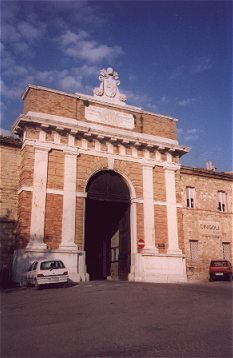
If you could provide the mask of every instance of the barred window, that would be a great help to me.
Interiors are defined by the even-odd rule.
[[[223,251],[223,257],[225,260],[229,260],[230,262],[231,258],[231,246],[229,242],[224,242],[222,243]]]
[[[195,188],[193,187],[186,187],[186,199],[187,207],[190,208],[194,208],[194,204],[195,204],[194,200],[195,196]]]
[[[218,210],[221,212],[225,212],[227,211],[226,204],[226,193],[223,191],[218,191]]]
[[[191,240],[189,241],[190,245],[190,256],[192,261],[197,261],[198,257],[198,240]]]

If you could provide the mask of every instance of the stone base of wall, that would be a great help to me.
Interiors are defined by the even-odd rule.
[[[162,283],[183,282],[187,282],[186,265],[186,261],[183,255],[178,254],[176,255],[160,254],[150,255],[142,254],[138,254],[135,258],[135,274],[134,281],[153,282]]]
[[[180,282],[186,282],[187,280],[185,259],[182,255],[152,254],[134,254],[132,258],[131,271],[128,278],[129,281],[150,282],[161,282],[165,283]],[[86,271],[85,256],[85,252],[76,250],[65,250],[59,249],[53,250],[33,249],[28,249],[24,250],[17,250],[14,252],[13,265],[12,272],[13,270],[13,281],[21,285],[25,285],[26,281],[25,280],[26,271],[33,261],[43,259],[61,259],[67,268],[69,273],[69,277],[72,282],[87,281],[89,280],[89,276]]]
[[[69,279],[73,282],[87,281],[89,278],[86,272],[85,257],[85,252],[77,250],[70,250],[58,249],[54,250],[40,249],[28,249],[24,250],[15,250],[13,260],[12,270],[13,274],[13,281],[21,286],[26,285],[26,272],[31,263],[36,260],[50,260],[59,259],[63,261],[65,265],[68,270],[69,275]]]

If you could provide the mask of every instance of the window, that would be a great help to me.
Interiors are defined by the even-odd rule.
[[[41,263],[40,268],[42,270],[56,269],[65,268],[65,267],[62,261],[45,261]]]
[[[226,193],[223,191],[218,191],[218,210],[221,212],[226,212]]]
[[[192,261],[197,261],[198,257],[198,240],[190,240],[190,256]]]
[[[186,187],[186,197],[187,207],[190,208],[194,208],[194,200],[195,192],[195,188],[191,187]]]
[[[230,258],[231,260],[231,256],[230,243],[228,242],[224,242],[222,243],[223,251],[223,258],[226,260],[231,261]]]
[[[115,247],[111,248],[111,262],[118,262],[119,258],[119,247]]]

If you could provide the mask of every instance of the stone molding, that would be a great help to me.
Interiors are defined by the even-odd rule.
[[[60,195],[64,195],[64,191],[60,189],[57,189],[47,188],[46,193],[49,194]],[[33,191],[33,187],[26,186],[22,186],[18,191],[18,194],[22,193],[24,191],[28,192],[32,192]],[[131,201],[132,204],[136,203],[137,204],[143,204],[144,202],[143,198],[132,198]],[[84,200],[87,196],[87,193],[85,192],[76,191],[76,197],[79,198],[84,198]],[[166,206],[168,202],[164,201],[154,200],[154,205]],[[183,208],[183,206],[181,203],[177,203],[176,206],[178,208]]]
[[[60,189],[57,189],[47,188],[46,193],[49,194],[60,195],[64,195],[64,191]],[[18,191],[18,194],[25,191],[27,192],[31,192],[33,191],[33,187],[22,186]],[[143,204],[144,202],[143,198],[132,198],[130,203],[134,203]],[[166,201],[160,201],[154,200],[154,205],[164,206],[168,205]],[[76,192],[76,197],[85,198],[87,197],[87,192]],[[181,203],[177,203],[176,206],[178,208],[183,208],[183,206]]]

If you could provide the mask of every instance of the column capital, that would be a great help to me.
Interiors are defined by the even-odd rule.
[[[51,146],[50,146],[46,143],[40,143],[36,142],[34,145],[34,148],[39,151],[43,151],[48,152],[51,150]]]
[[[80,152],[79,154],[78,148],[68,147],[64,149],[63,152],[65,155],[74,156],[79,156]]]
[[[166,171],[170,171],[174,172],[180,169],[181,167],[181,165],[176,163],[168,163],[166,162],[164,166],[164,168]]]
[[[141,165],[142,163],[142,167],[149,168],[153,169],[155,167],[155,163],[153,160],[152,162],[150,161],[142,160]]]

